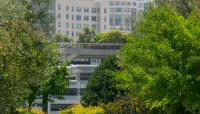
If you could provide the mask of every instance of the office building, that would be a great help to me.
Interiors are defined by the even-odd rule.
[[[136,18],[139,13],[147,8],[148,4],[149,3],[153,1],[154,0],[56,0],[55,5],[55,32],[60,34],[67,35],[73,39],[75,41],[79,40],[78,39],[78,32],[82,32],[83,28],[88,27],[93,29],[98,33],[103,32],[107,32],[113,29],[117,29],[122,31],[124,32],[128,32],[132,30],[132,23]]]

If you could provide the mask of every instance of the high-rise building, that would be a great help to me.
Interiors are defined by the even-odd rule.
[[[55,32],[58,33],[62,34],[67,35],[73,39],[75,41],[79,40],[78,39],[78,33],[82,31],[84,27],[88,27],[94,29],[97,33],[101,32],[105,32],[109,31],[113,29],[118,29],[122,31],[127,32],[132,30],[132,21],[136,18],[140,11],[145,10],[147,7],[148,3],[152,2],[154,0],[56,0],[55,5]]]

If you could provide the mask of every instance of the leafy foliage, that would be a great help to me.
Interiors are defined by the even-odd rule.
[[[91,107],[93,106],[85,107],[81,106],[83,105],[75,105],[71,107],[71,108],[60,111],[60,113],[58,114],[104,114],[104,110],[100,107],[95,106]]]
[[[18,114],[45,114],[45,113],[38,109],[34,108],[32,108],[30,112],[28,109],[24,108],[18,108],[16,109]]]
[[[117,87],[123,87],[131,88],[133,96],[140,98],[151,110],[158,109],[165,113],[179,114],[186,113],[199,113],[200,109],[200,104],[199,106],[200,98],[200,91],[199,68],[200,59],[199,51],[200,47],[200,42],[199,38],[200,34],[200,14],[198,10],[194,11],[188,18],[184,18],[184,17],[178,14],[171,8],[167,6],[159,6],[156,8],[150,8],[148,12],[144,14],[144,21],[138,25],[135,37],[131,38],[128,42],[128,44],[124,46],[120,53],[120,65],[124,71],[118,76],[119,80],[123,80],[124,83]]]
[[[83,29],[83,32],[79,33],[79,37],[78,42],[81,43],[90,43],[94,42],[95,34],[96,34],[94,30],[87,27]]]
[[[128,33],[123,33],[117,30],[114,30],[110,32],[100,33],[95,36],[95,42],[106,43],[126,43],[128,38],[126,37],[128,37]]]
[[[59,53],[56,44],[49,42],[44,32],[42,31],[38,31],[34,26],[34,24],[26,21],[26,11],[24,6],[20,4],[15,4],[16,0],[15,2],[8,2],[3,5],[1,5],[0,10],[0,44],[0,84],[3,84],[0,88],[0,112],[4,114],[11,114],[15,112],[15,108],[20,106],[25,100],[29,100],[28,101],[30,108],[32,103],[37,95],[41,94],[43,87],[47,85],[49,80],[53,80],[56,79],[61,80],[66,73],[66,70],[63,69],[63,67],[58,69]],[[67,84],[66,80],[62,80],[65,81],[60,85],[55,87],[55,88],[64,86],[64,84],[68,85]],[[60,78],[54,78],[56,74]],[[59,88],[59,90],[63,90]]]
[[[120,96],[120,91],[115,88],[115,86],[118,82],[119,81],[115,80],[115,74],[116,72],[119,68],[116,62],[117,60],[115,56],[111,56],[111,57],[106,58],[96,69],[94,74],[91,77],[88,82],[86,89],[83,94],[81,100],[82,104],[87,105],[96,105],[101,102],[104,103],[106,103],[112,101],[119,96]]]

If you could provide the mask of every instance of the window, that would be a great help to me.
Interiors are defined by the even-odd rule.
[[[104,7],[104,13],[108,12],[107,11],[106,7],[105,9]]]
[[[66,31],[66,35],[69,35],[69,33],[70,32]]]
[[[79,23],[76,24],[76,29],[81,29],[81,24]]]
[[[121,16],[119,15],[115,15],[115,25],[120,25],[121,23]]]
[[[58,18],[61,18],[61,14],[59,12],[58,14]]]
[[[97,9],[96,8],[92,8],[91,11],[92,13],[96,13],[97,11]]]
[[[92,16],[91,19],[92,21],[96,21],[96,19],[97,21],[96,16]]]
[[[120,2],[118,1],[114,4],[116,5],[120,5]]]
[[[140,3],[139,6],[139,8],[143,8],[144,7],[143,3]]]
[[[132,8],[131,10],[131,14],[132,18],[134,16],[136,16],[136,8]]]
[[[132,4],[129,2],[127,2],[127,5],[130,6]]]
[[[81,20],[81,15],[76,15],[76,20]]]
[[[81,7],[76,7],[76,12],[81,12]]]
[[[61,10],[61,6],[62,5],[58,4],[58,10]]]
[[[66,15],[66,19],[69,19],[69,15],[67,13]]]
[[[129,18],[130,20],[129,16],[125,16],[125,22],[126,26],[129,26],[130,24]]]
[[[69,26],[68,21],[66,24],[66,28],[70,27]]]
[[[92,28],[96,29],[96,24],[92,24]]]
[[[84,21],[89,21],[89,16],[84,16]]]
[[[74,32],[72,32],[72,37],[74,37]]]
[[[72,20],[74,20],[74,15],[72,15]]]
[[[124,12],[130,12],[130,8],[124,8]]]
[[[132,6],[136,6],[136,2],[131,3],[134,5]]]
[[[72,30],[74,27],[74,23],[72,23]]]
[[[144,9],[146,10],[148,8],[148,4],[146,3],[144,3]]]
[[[61,27],[61,22],[58,22],[58,27]]]
[[[70,10],[69,9],[68,5],[67,7],[66,5],[66,11]]]
[[[74,11],[74,7],[72,7],[72,13]]]
[[[115,12],[122,12],[122,9],[120,8],[115,8]]]
[[[89,13],[89,8],[84,8],[84,12],[87,13]]]

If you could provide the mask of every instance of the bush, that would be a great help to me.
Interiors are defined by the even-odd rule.
[[[15,110],[19,113],[17,114],[45,114],[45,113],[41,111],[42,110],[36,108],[32,108],[30,112],[29,112],[27,108],[18,108]]]
[[[81,105],[74,105],[68,109],[65,109],[59,112],[61,113],[58,114],[104,114],[104,110],[100,107],[94,106],[84,107]]]

